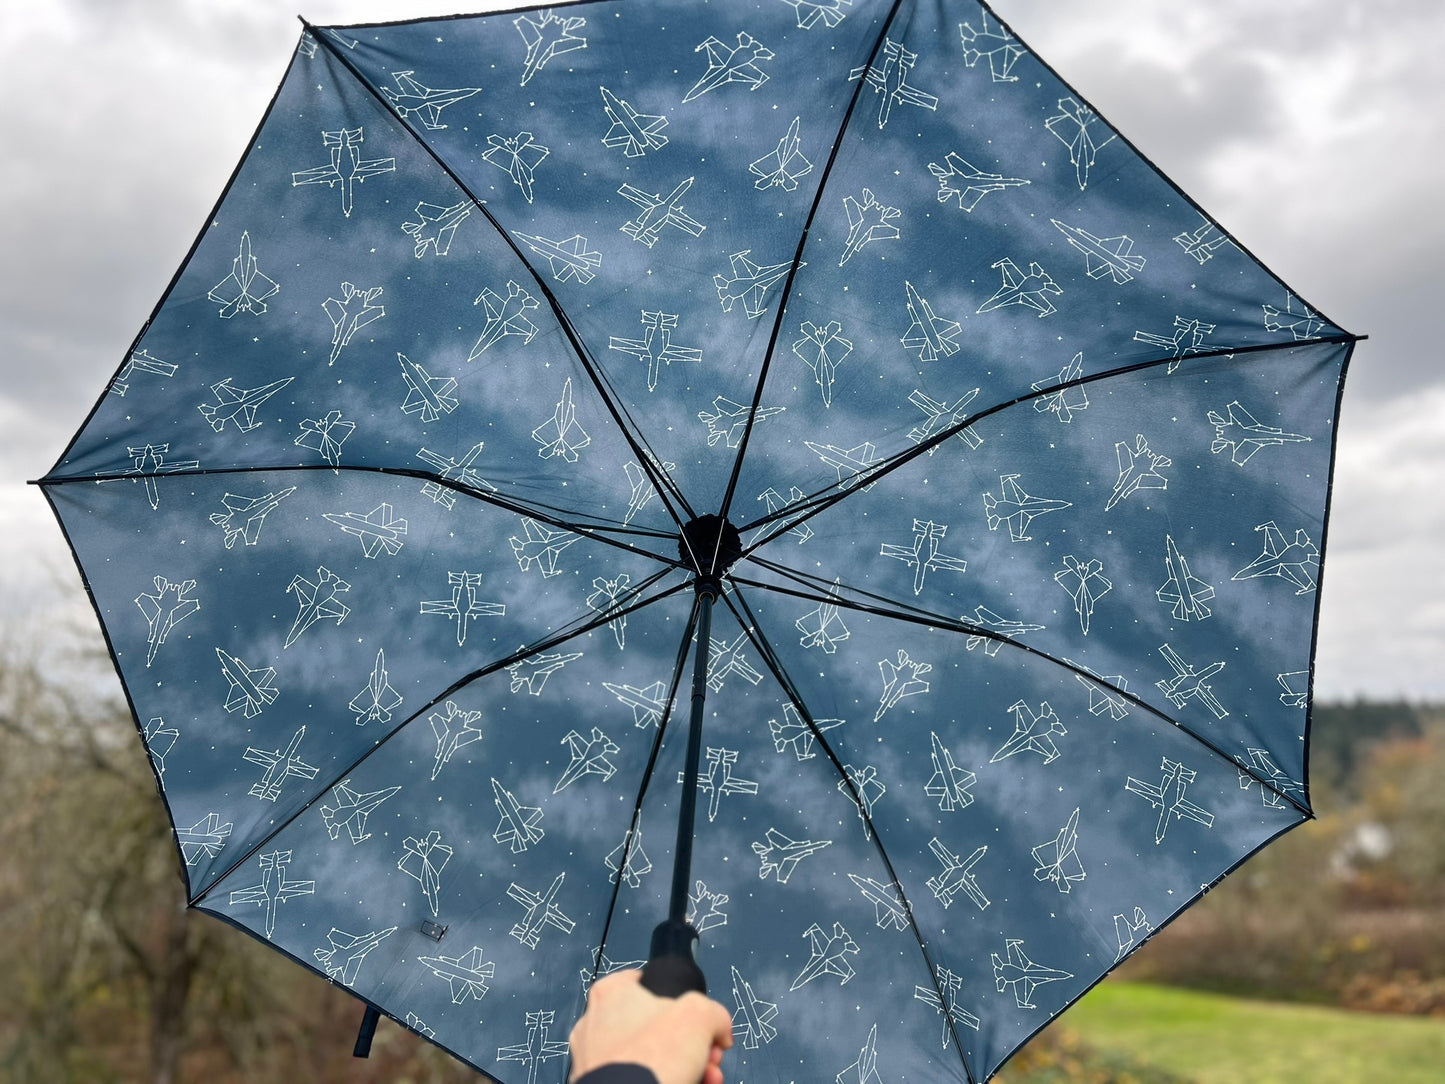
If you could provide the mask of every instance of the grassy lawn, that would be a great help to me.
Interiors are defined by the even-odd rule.
[[[1062,1025],[1096,1048],[1118,1050],[1203,1084],[1299,1084],[1359,1084],[1367,1082],[1438,1084],[1445,1079],[1445,1019],[1365,1014],[1309,1006],[1244,1000],[1146,984],[1104,982],[1061,1018]]]

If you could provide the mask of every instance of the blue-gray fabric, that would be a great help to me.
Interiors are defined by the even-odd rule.
[[[730,1076],[756,1082],[978,1080],[1246,856],[1308,817],[1306,743],[1320,572],[1341,379],[1354,340],[1291,291],[1173,185],[986,9],[969,0],[889,4],[878,0],[603,0],[532,11],[307,32],[264,121],[183,267],[45,488],[81,565],[171,814],[194,904],[272,944],[500,1081],[564,1080],[566,1035],[594,975],[640,959],[666,904],[687,711],[694,592],[676,538],[691,518],[720,513],[738,527],[747,554],[729,570],[712,629],[692,914],[714,995],[737,1012]]]

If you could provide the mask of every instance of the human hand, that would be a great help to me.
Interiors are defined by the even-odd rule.
[[[641,971],[619,971],[596,980],[591,989],[586,1010],[571,1032],[572,1080],[602,1065],[630,1062],[648,1067],[662,1084],[725,1084],[720,1064],[723,1051],[732,1046],[732,1018],[723,1006],[693,991],[674,999],[656,996],[640,985]]]

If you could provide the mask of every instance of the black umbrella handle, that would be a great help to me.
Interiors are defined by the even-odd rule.
[[[657,996],[676,998],[689,991],[695,991],[707,995],[706,980],[694,957],[693,947],[699,937],[697,930],[688,922],[669,919],[655,928],[652,937],[650,957],[643,969],[641,984]]]

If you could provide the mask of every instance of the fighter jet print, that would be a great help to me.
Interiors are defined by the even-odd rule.
[[[1172,537],[1166,534],[1166,547],[1165,562],[1168,578],[1156,591],[1156,597],[1161,602],[1172,605],[1172,616],[1177,621],[1204,620],[1211,616],[1212,610],[1205,604],[1216,596],[1212,586],[1192,575],[1184,555],[1180,553]]]
[[[936,316],[928,300],[920,295],[910,282],[905,282],[907,312],[911,322],[901,339],[902,345],[909,350],[917,349],[920,362],[932,362],[944,357],[951,357],[961,349],[959,341],[962,326],[957,322]]]
[[[228,697],[224,705],[227,712],[242,710],[245,718],[254,718],[277,699],[279,691],[275,686],[276,672],[273,667],[249,668],[240,659],[217,647],[215,651],[221,665],[223,675],[229,683]]]
[[[981,1023],[980,1018],[964,1009],[962,1003],[963,977],[945,968],[938,968],[935,973],[935,986],[915,985],[914,998],[931,1006],[944,1017],[942,1032],[942,1045],[947,1049],[953,1037],[954,1025],[960,1025],[977,1031]]]
[[[698,348],[678,346],[672,342],[672,335],[678,325],[679,315],[643,309],[641,315],[644,332],[642,339],[613,336],[609,337],[609,349],[629,354],[647,363],[648,391],[655,391],[662,364],[670,365],[674,362],[701,363],[702,351]]]
[[[954,199],[959,208],[966,212],[972,212],[987,194],[1030,184],[1029,180],[980,171],[956,153],[949,150],[945,155],[943,164],[928,162],[928,169],[939,182],[937,201],[943,205]]]
[[[547,260],[554,280],[560,282],[575,281],[585,286],[594,279],[602,261],[601,253],[588,248],[588,239],[578,233],[565,240],[559,241],[518,232],[513,235],[521,240],[531,251]]]
[[[760,861],[759,879],[764,880],[771,876],[779,883],[787,883],[803,859],[831,845],[832,840],[793,840],[777,829],[770,827],[765,831],[765,841],[755,841],[750,845]]]
[[[936,112],[938,98],[909,84],[909,74],[916,65],[918,56],[890,38],[886,38],[881,57],[869,65],[853,69],[849,76],[850,82],[863,77],[879,98],[878,128],[885,129],[895,105],[909,105]]]
[[[1034,400],[1034,409],[1038,412],[1052,411],[1062,424],[1072,423],[1074,412],[1086,409],[1089,403],[1085,388],[1076,382],[1082,378],[1082,351],[1077,353],[1055,378],[1032,383],[1031,387],[1034,391],[1047,393]],[[1046,392],[1050,387],[1058,390]]]
[[[327,148],[330,159],[329,164],[291,173],[293,187],[315,184],[324,184],[331,188],[340,187],[342,211],[345,217],[351,217],[354,201],[354,185],[364,183],[367,178],[395,171],[395,158],[363,159],[361,146],[364,141],[364,128],[356,128],[322,132],[323,144]]]
[[[838,644],[849,639],[851,633],[841,616],[836,601],[838,594],[838,580],[829,590],[830,601],[820,602],[816,608],[795,621],[795,626],[802,635],[799,643],[806,648],[818,647],[826,654],[835,654]]]
[[[222,502],[225,512],[212,513],[209,517],[210,522],[221,528],[225,536],[225,547],[230,550],[239,539],[247,546],[256,546],[260,539],[260,531],[266,517],[287,497],[296,490],[294,486],[275,492],[268,492],[260,496],[250,497],[228,493],[223,495]]]
[[[842,325],[837,321],[830,321],[823,328],[805,319],[800,327],[803,337],[792,343],[792,352],[812,370],[820,390],[825,408],[831,406],[834,382],[837,368],[853,349],[853,343],[841,335]]]
[[[1167,642],[1158,650],[1174,671],[1174,675],[1156,682],[1156,686],[1174,706],[1183,709],[1191,699],[1197,700],[1219,719],[1225,718],[1229,713],[1214,695],[1209,679],[1223,670],[1226,664],[1222,660],[1208,665],[1202,670],[1196,670],[1192,664],[1186,663]]]
[[[420,364],[412,361],[404,354],[398,352],[397,356],[408,393],[400,409],[407,415],[417,414],[422,422],[429,424],[436,422],[440,417],[457,409],[459,402],[454,393],[457,387],[457,380],[449,377],[434,377]]]
[[[203,857],[214,858],[219,854],[233,830],[232,822],[222,822],[219,814],[212,812],[188,829],[176,828],[178,843],[187,866],[193,865]]]
[[[1127,692],[1129,682],[1121,675],[1103,677],[1094,673],[1086,667],[1077,666],[1088,674],[1076,673],[1075,678],[1088,692],[1089,701],[1088,708],[1092,715],[1099,716],[1107,712],[1112,720],[1117,721],[1129,714],[1129,701],[1122,694]]]
[[[617,883],[619,879],[632,888],[641,888],[641,878],[651,872],[653,867],[642,846],[641,829],[634,824],[621,843],[606,856],[604,863],[611,872],[610,883]]]
[[[1116,962],[1120,961],[1154,932],[1154,928],[1148,921],[1144,909],[1136,906],[1133,910],[1132,918],[1122,913],[1114,915],[1118,948]]]
[[[478,617],[489,616],[504,616],[506,604],[481,602],[478,596],[483,574],[463,572],[448,572],[448,582],[452,590],[450,599],[424,600],[420,603],[420,613],[445,615],[453,619],[457,626],[457,647],[463,646],[467,637],[470,621]]]
[[[482,92],[480,88],[435,89],[424,86],[414,78],[415,72],[410,70],[391,73],[395,87],[382,87],[381,92],[402,119],[415,119],[425,130],[434,131],[445,129],[449,126],[440,121],[441,110]]]
[[[295,377],[289,377],[258,387],[247,389],[235,388],[229,377],[210,387],[219,402],[198,404],[198,409],[215,432],[222,432],[227,422],[232,422],[238,431],[244,433],[259,427],[262,423],[256,416],[258,409],[269,399],[291,383]]]
[[[294,442],[297,447],[308,447],[321,453],[324,459],[334,467],[339,465],[342,446],[356,428],[355,422],[344,420],[339,410],[332,410],[322,418],[301,420],[299,427],[300,431]]]
[[[562,572],[557,563],[562,551],[572,544],[580,540],[581,536],[562,530],[555,530],[540,522],[529,517],[522,517],[523,535],[509,537],[509,542],[521,570],[525,572],[536,567],[544,578],[550,578]]]
[[[710,637],[707,685],[714,692],[720,691],[728,677],[735,674],[752,685],[757,685],[764,677],[748,660],[745,651],[749,641],[747,633],[742,631],[736,639],[729,642]]]
[[[1206,222],[1191,231],[1185,230],[1172,239],[1201,265],[1207,263],[1219,249],[1233,243],[1231,238],[1220,230],[1218,226],[1211,222]]]
[[[738,759],[738,751],[709,746],[706,750],[706,773],[700,773],[697,782],[697,793],[708,795],[708,819],[710,823],[716,820],[722,797],[743,794],[755,796],[758,792],[758,782],[732,776],[733,768]],[[684,774],[679,772],[677,782],[682,783]]]
[[[605,146],[615,149],[621,148],[627,158],[643,157],[648,151],[662,149],[668,142],[668,137],[661,132],[669,124],[666,115],[653,115],[638,112],[626,101],[617,97],[604,86],[599,88],[603,101],[604,112],[612,123],[602,141]]]
[[[844,265],[866,245],[879,240],[899,239],[900,233],[896,223],[902,213],[900,208],[883,205],[875,197],[872,191],[866,187],[862,189],[861,201],[850,195],[844,197],[843,201],[849,224],[849,230],[839,263],[840,267]]]
[[[934,770],[924,788],[924,792],[928,797],[936,799],[940,812],[952,812],[967,808],[975,801],[971,789],[977,780],[974,772],[957,766],[950,751],[936,732],[931,732],[931,762]]]
[[[526,53],[520,86],[524,86],[555,57],[573,51],[586,48],[588,40],[577,33],[586,26],[586,18],[571,15],[559,16],[550,9],[521,14],[512,21],[526,45]]]
[[[654,470],[654,474],[650,474],[638,463],[634,461],[624,465],[624,472],[628,479],[630,490],[630,496],[628,506],[623,518],[624,525],[628,524],[658,495],[653,476],[667,476],[677,468],[675,463],[661,461],[650,451],[644,453]]]
[[[873,722],[879,721],[885,713],[897,705],[903,698],[928,692],[931,684],[922,678],[933,670],[932,664],[913,661],[905,649],[899,649],[894,660],[882,659],[878,664],[883,683],[883,691]]]
[[[331,980],[349,986],[354,984],[359,973],[359,969],[366,956],[398,928],[394,926],[380,931],[370,931],[364,934],[350,934],[333,926],[327,935],[328,947],[314,950],[313,956]]]
[[[590,444],[590,437],[577,421],[573,397],[571,378],[564,380],[561,396],[551,419],[532,431],[531,438],[541,446],[537,455],[542,458],[560,458],[569,463],[577,463],[578,453]]]
[[[790,702],[783,705],[783,721],[779,722],[776,718],[768,720],[775,748],[778,753],[792,752],[797,761],[809,760],[817,755],[814,749],[816,736],[845,722],[842,718],[805,720],[795,705]]]
[[[852,5],[853,0],[783,0],[795,9],[796,24],[799,29],[812,29],[821,22],[827,28],[836,27],[846,16],[845,8]]]
[[[351,585],[324,567],[318,567],[315,583],[300,575],[296,576],[287,589],[287,593],[295,594],[298,610],[282,649],[288,648],[308,629],[318,620],[333,619],[339,627],[352,610],[338,599],[340,595],[349,591]]]
[[[810,958],[788,989],[795,991],[817,978],[827,975],[839,978],[841,987],[854,977],[855,971],[845,957],[858,955],[859,947],[841,923],[835,922],[831,934],[825,932],[820,924],[814,923],[802,934],[810,943]]]
[[[1080,227],[1071,226],[1056,219],[1051,219],[1052,224],[1064,235],[1070,245],[1086,257],[1086,273],[1090,278],[1099,279],[1107,275],[1117,286],[1131,281],[1146,263],[1145,257],[1132,255],[1133,240],[1126,235],[1104,238],[1100,238]]]
[[[987,492],[983,494],[987,526],[992,532],[1004,523],[1008,524],[1011,541],[1016,542],[1030,541],[1033,537],[1027,533],[1030,523],[1038,516],[1072,507],[1072,502],[1035,497],[1025,492],[1018,483],[1019,474],[1000,475],[1000,496]]]
[[[671,226],[693,237],[699,237],[706,227],[684,211],[682,200],[694,183],[695,177],[688,177],[677,184],[669,194],[650,193],[630,184],[624,184],[617,190],[619,194],[642,209],[642,213],[620,227],[621,231],[650,249],[656,245],[664,228]]]
[[[707,69],[681,101],[685,104],[728,83],[737,82],[754,91],[770,79],[759,63],[774,59],[774,53],[746,32],[739,31],[736,36],[736,46],[731,48],[716,37],[709,37],[694,49],[694,53],[706,51]]]
[[[943,868],[939,874],[926,880],[926,885],[946,910],[960,891],[967,895],[979,911],[985,910],[991,902],[980,887],[971,869],[988,853],[987,845],[977,847],[966,860],[955,854],[936,836],[930,841],[929,848],[941,864]]]
[[[689,895],[686,921],[701,933],[727,924],[727,913],[721,909],[726,906],[730,898],[728,894],[711,892],[703,881],[697,879],[694,889]]]
[[[1098,150],[1114,139],[1116,133],[1109,131],[1095,111],[1071,97],[1058,99],[1059,113],[1045,120],[1045,126],[1069,151],[1070,162],[1075,166],[1076,178],[1081,192],[1087,188],[1089,173],[1095,163]]]
[[[851,1064],[835,1077],[835,1084],[882,1084],[882,1079],[878,1072],[878,1059],[876,1047],[877,1039],[877,1024],[873,1024],[855,1062]]]
[[[869,902],[873,903],[875,910],[875,922],[878,928],[883,929],[906,930],[910,924],[910,917],[896,886],[892,884],[883,884],[873,879],[850,873],[849,878]]]
[[[142,348],[132,352],[107,389],[110,393],[122,398],[126,395],[137,373],[146,373],[168,378],[174,375],[179,369],[179,365],[165,362],[150,355],[148,351]]]
[[[774,150],[750,163],[749,171],[758,178],[755,182],[755,188],[762,191],[776,186],[787,193],[797,190],[799,179],[811,172],[813,163],[805,157],[800,150],[801,142],[799,135],[800,117],[795,116],[786,133],[779,141]]]
[[[771,487],[765,489],[756,499],[766,503],[769,517],[805,499],[805,495],[799,487],[793,485],[787,498]],[[786,532],[797,536],[800,545],[808,541],[814,534],[812,528],[804,521],[788,528]],[[770,528],[767,524],[753,534],[751,542],[755,544]]]
[[[753,1050],[765,1043],[770,1043],[777,1035],[777,1028],[773,1023],[778,1013],[777,1005],[762,999],[756,995],[751,984],[744,979],[736,966],[731,966],[732,996],[736,1007],[733,1017],[733,1036],[740,1040],[744,1049]]]
[[[517,1061],[523,1064],[527,1072],[526,1084],[538,1084],[538,1076],[541,1066],[548,1060],[567,1056],[569,1048],[566,1041],[549,1040],[550,1030],[554,1023],[555,1012],[540,1011],[526,1012],[527,1042],[499,1047],[497,1053],[498,1061]]]
[[[492,837],[497,843],[508,846],[512,854],[523,853],[530,845],[540,842],[546,833],[539,825],[544,813],[541,808],[521,804],[512,793],[493,776],[491,782],[494,795],[494,800],[500,819]]]
[[[1101,598],[1112,590],[1113,583],[1102,574],[1103,563],[1096,559],[1078,559],[1071,554],[1064,557],[1062,569],[1055,573],[1054,580],[1073,598],[1075,611],[1080,620],[1081,632],[1087,637],[1095,606]]]
[[[559,778],[553,793],[557,794],[585,775],[599,775],[605,783],[616,773],[616,767],[608,757],[619,752],[619,748],[600,728],[592,727],[590,740],[576,730],[569,731],[560,742],[568,747],[571,761]]]
[[[765,300],[768,291],[791,271],[794,265],[790,262],[762,265],[755,263],[748,258],[752,250],[748,249],[731,254],[730,259],[730,275],[716,274],[713,279],[723,310],[730,313],[735,302],[742,301],[748,319],[757,319],[767,311]]]
[[[626,649],[626,637],[627,614],[621,611],[621,601],[630,584],[630,576],[624,572],[614,578],[596,577],[592,583],[593,590],[586,600],[588,607],[600,614],[612,613],[616,615],[607,625],[612,630],[619,650]]]
[[[1303,784],[1287,775],[1274,761],[1272,754],[1267,749],[1251,747],[1246,750],[1246,756],[1235,756],[1241,767],[1239,775],[1239,786],[1241,790],[1247,790],[1254,785],[1259,787],[1262,803],[1265,808],[1283,808],[1289,800],[1304,806],[1305,796]]]
[[[249,789],[248,794],[264,801],[277,802],[286,781],[291,778],[313,779],[319,771],[318,767],[311,765],[300,758],[299,747],[305,735],[305,725],[298,728],[285,750],[265,750],[248,746],[242,759],[266,768],[262,778]]]
[[[785,411],[785,407],[763,407],[751,408],[720,395],[714,398],[711,411],[700,411],[696,417],[708,426],[707,441],[710,448],[721,442],[729,449],[739,448],[750,421],[755,426],[767,418]],[[798,344],[794,343],[795,353]]]
[[[1015,719],[1014,732],[990,758],[990,763],[997,763],[1012,756],[1027,752],[1039,755],[1045,765],[1059,759],[1060,753],[1054,740],[1069,733],[1046,700],[1042,702],[1036,714],[1025,701],[1019,700],[1009,708]]]
[[[160,495],[156,476],[193,470],[201,466],[197,460],[167,462],[166,457],[170,450],[169,442],[156,445],[148,443],[139,447],[127,446],[127,453],[132,459],[133,466],[118,473],[134,476],[140,480],[152,511],[158,510]]]
[[[315,894],[315,880],[291,880],[286,875],[286,870],[292,860],[292,850],[274,850],[259,856],[258,863],[261,874],[261,882],[249,887],[231,891],[228,905],[253,904],[262,907],[264,914],[264,933],[269,940],[273,937],[277,907],[295,897]]]
[[[510,676],[510,692],[518,693],[525,689],[530,695],[540,696],[549,677],[570,662],[583,657],[583,652],[573,653],[552,653],[533,655],[505,667]]]
[[[323,518],[337,526],[345,533],[360,539],[364,557],[374,559],[382,552],[394,557],[403,547],[402,536],[407,535],[408,521],[395,516],[393,507],[389,503],[383,502],[364,515],[352,512],[340,513],[323,513]]]
[[[369,792],[360,792],[351,787],[349,779],[345,779],[332,787],[332,804],[323,803],[320,808],[323,823],[330,838],[334,840],[339,838],[341,830],[345,827],[354,846],[372,837],[366,829],[367,818],[382,804],[401,790],[400,785]]]
[[[1013,640],[1026,633],[1043,630],[1046,626],[1003,618],[980,603],[972,615],[964,614],[960,620],[994,635],[985,635],[981,633],[968,636],[965,644],[966,650],[971,651],[982,644],[986,656],[995,657],[1001,649],[1005,640]]]
[[[839,780],[837,790],[855,804],[867,839],[872,837],[871,813],[875,805],[887,791],[887,786],[877,777],[877,768],[871,764],[859,768],[849,764],[844,764],[844,779]]]
[[[1061,893],[1070,893],[1073,884],[1082,881],[1087,876],[1077,855],[1076,850],[1080,809],[1076,808],[1054,839],[1033,847],[1031,852],[1037,865],[1034,871],[1034,878],[1039,881],[1051,881]]]
[[[567,875],[563,872],[558,874],[544,893],[532,892],[515,883],[509,885],[506,894],[524,908],[523,918],[511,928],[510,935],[528,948],[536,950],[544,928],[549,926],[559,930],[565,935],[570,934],[576,923],[562,911],[556,899]]]
[[[1005,938],[1006,952],[1004,959],[995,953],[990,955],[997,989],[1000,993],[1011,992],[1018,1008],[1032,1009],[1037,1007],[1033,1002],[1033,994],[1037,987],[1047,983],[1072,979],[1073,974],[1034,963],[1023,951],[1024,939]]]
[[[1270,304],[1262,305],[1265,330],[1272,332],[1289,331],[1294,341],[1308,340],[1315,337],[1328,326],[1318,313],[1292,294],[1288,294],[1284,311]]]
[[[465,710],[450,700],[446,700],[444,710],[431,713],[428,718],[436,741],[436,747],[431,779],[435,780],[444,766],[465,746],[482,739],[483,735],[480,725],[483,713],[479,710]]]
[[[210,289],[207,295],[209,300],[220,305],[219,317],[231,320],[239,311],[259,316],[267,311],[266,300],[280,291],[280,285],[258,270],[258,262],[253,253],[248,231],[243,231],[236,256],[233,260],[231,273]]]
[[[431,830],[424,838],[406,837],[403,842],[404,853],[398,864],[398,869],[418,882],[429,905],[432,916],[436,917],[439,911],[440,877],[453,854],[453,848],[441,842],[441,833],[437,830]]]
[[[939,549],[949,525],[914,519],[912,530],[914,537],[911,546],[885,543],[881,545],[880,556],[897,560],[914,570],[913,590],[916,597],[920,595],[925,584],[928,571],[949,570],[961,573],[966,570],[966,561],[962,558],[939,553]]]
[[[604,687],[616,697],[619,702],[632,709],[635,727],[642,729],[659,726],[667,709],[666,696],[667,685],[659,680],[646,687],[638,687],[620,683],[603,682]]]
[[[1306,706],[1309,684],[1309,670],[1277,674],[1276,679],[1283,691],[1280,695],[1280,701],[1287,707],[1301,708]]]
[[[845,489],[858,485],[859,480],[877,461],[876,447],[869,441],[847,449],[831,444],[823,444],[812,441],[804,441],[805,445],[817,455],[824,464],[834,468],[838,475],[838,488]],[[870,490],[877,481],[871,481],[861,486],[863,490]]]
[[[985,10],[981,22],[982,29],[976,31],[968,21],[958,25],[963,48],[965,64],[971,69],[986,56],[993,83],[1017,82],[1019,76],[1012,74],[1012,68],[1027,51],[1013,35]]]
[[[448,982],[452,1004],[461,1005],[469,999],[481,1000],[488,990],[488,982],[494,978],[495,964],[489,961],[484,963],[481,947],[475,946],[457,958],[443,955],[417,957],[418,961],[432,971],[433,975]]]
[[[322,307],[333,324],[332,346],[328,364],[333,367],[343,348],[348,345],[359,330],[386,315],[384,306],[373,303],[383,294],[383,287],[359,288],[349,282],[343,282],[341,286],[342,298],[327,297]]]
[[[497,133],[488,136],[488,149],[482,155],[483,160],[508,173],[529,204],[533,202],[534,194],[535,171],[550,153],[550,149],[534,141],[533,132],[520,130],[515,136],[505,137]]]
[[[1152,452],[1144,435],[1137,434],[1132,448],[1127,441],[1116,442],[1115,446],[1119,472],[1108,501],[1105,506],[1105,511],[1112,510],[1119,502],[1141,489],[1167,489],[1168,479],[1160,472],[1173,465],[1170,457]]]
[[[1133,336],[1133,341],[1145,343],[1170,352],[1166,355],[1172,359],[1166,371],[1172,374],[1184,358],[1190,355],[1203,352],[1206,348],[1204,339],[1215,331],[1216,325],[1204,323],[1196,318],[1187,319],[1176,315],[1172,335],[1162,335],[1136,330]]]
[[[960,442],[970,449],[976,449],[982,445],[984,439],[970,427],[962,427],[968,416],[964,409],[976,398],[981,389],[975,387],[954,403],[935,400],[916,388],[910,395],[908,401],[926,414],[926,420],[908,432],[907,437],[916,444],[932,441],[927,453],[932,456],[941,446],[933,439],[946,430],[957,430],[954,434]]]
[[[1210,410],[1207,415],[1209,423],[1215,427],[1216,435],[1211,444],[1211,452],[1216,455],[1229,450],[1233,464],[1243,466],[1262,448],[1312,440],[1309,436],[1285,432],[1282,428],[1261,424],[1237,399],[1229,403],[1224,414]]]
[[[1039,318],[1047,317],[1057,311],[1053,303],[1049,300],[1050,296],[1060,296],[1063,291],[1037,262],[1030,262],[1028,274],[1023,273],[1010,258],[1003,258],[990,266],[1001,272],[1002,284],[998,291],[977,310],[978,315],[1008,306],[1021,305],[1035,310]]]
[[[1146,799],[1152,807],[1159,810],[1154,837],[1157,846],[1163,843],[1171,820],[1188,819],[1207,828],[1212,827],[1214,815],[1186,797],[1187,788],[1198,777],[1196,772],[1167,757],[1163,757],[1160,766],[1161,778],[1157,786],[1129,776],[1124,789]]]
[[[433,255],[446,257],[458,226],[471,214],[474,205],[469,201],[464,201],[445,207],[424,201],[418,202],[413,213],[419,221],[404,222],[400,228],[414,239],[414,258],[422,259],[429,249]]]
[[[471,447],[461,460],[439,454],[422,446],[416,456],[438,472],[438,480],[426,483],[422,486],[421,492],[450,511],[455,506],[458,489],[482,492],[496,492],[496,487],[480,475],[473,465],[485,447],[485,443],[480,441]],[[452,485],[442,485],[443,480]]]

